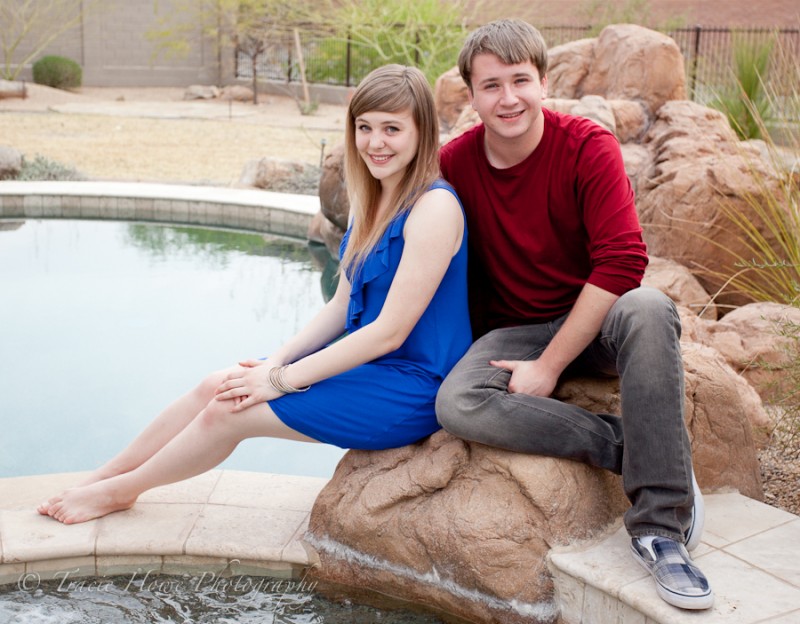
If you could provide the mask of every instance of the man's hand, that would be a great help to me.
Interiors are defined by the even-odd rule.
[[[511,371],[511,375],[508,385],[508,393],[521,393],[536,396],[549,397],[553,391],[558,381],[559,374],[555,374],[538,360],[525,361],[515,360],[494,360],[489,363],[495,367]]]

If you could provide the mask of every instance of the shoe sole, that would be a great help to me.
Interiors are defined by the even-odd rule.
[[[690,610],[702,610],[710,608],[714,602],[714,594],[710,588],[707,594],[689,596],[682,594],[677,594],[662,586],[654,577],[652,571],[648,565],[639,555],[632,546],[631,551],[636,562],[653,578],[656,590],[660,598],[670,605],[683,609]]]

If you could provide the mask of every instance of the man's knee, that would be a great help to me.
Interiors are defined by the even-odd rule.
[[[439,424],[447,431],[457,436],[464,436],[469,419],[469,414],[473,401],[470,396],[470,392],[463,380],[451,374],[443,382],[437,394],[436,403],[436,414]]]
[[[617,302],[614,307],[614,313],[625,319],[631,319],[643,327],[650,326],[660,326],[665,324],[674,328],[680,333],[680,317],[672,299],[658,289],[647,287],[640,287],[624,294]]]

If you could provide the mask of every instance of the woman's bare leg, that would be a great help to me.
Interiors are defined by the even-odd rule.
[[[128,472],[140,466],[162,448],[196,418],[214,397],[214,392],[231,369],[210,374],[193,389],[172,403],[165,409],[125,448],[118,454],[101,466],[91,472],[88,476],[78,483],[76,487],[87,485]],[[49,501],[45,501],[36,509],[40,514],[49,515]]]
[[[141,493],[154,487],[186,479],[205,472],[221,463],[243,439],[264,436],[306,441],[315,441],[285,426],[266,403],[253,406],[241,412],[231,413],[232,402],[212,400],[201,413],[157,452],[135,469],[91,484],[71,489],[48,501],[48,515],[66,524],[83,522],[117,511],[130,508]]]

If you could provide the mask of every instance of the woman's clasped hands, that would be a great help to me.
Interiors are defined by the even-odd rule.
[[[236,412],[241,411],[253,405],[275,399],[284,395],[270,383],[269,372],[272,368],[280,365],[268,359],[264,360],[250,360],[240,361],[237,367],[226,376],[225,381],[216,389],[215,396],[217,401],[232,400],[234,405],[232,411]]]

